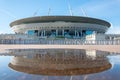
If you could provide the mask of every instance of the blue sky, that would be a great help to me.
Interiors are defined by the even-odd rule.
[[[120,4],[120,0],[0,0],[0,33],[14,33],[10,28],[9,24],[13,21],[19,19],[27,17],[31,17],[35,16],[33,14],[37,11],[36,17],[37,16],[43,16],[48,15],[48,11],[50,7],[51,9],[50,15],[70,15],[68,7],[68,2],[71,6],[72,10],[74,16],[84,16],[81,10],[81,8],[85,11],[88,17],[90,17],[99,18],[107,21],[111,23],[112,25],[110,29],[109,29],[107,33],[111,33],[120,34]]]

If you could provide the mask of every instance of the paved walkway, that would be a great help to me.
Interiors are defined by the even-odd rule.
[[[120,45],[0,45],[0,51],[4,51],[6,49],[82,49],[95,50],[107,51],[112,52],[116,52],[120,53]]]

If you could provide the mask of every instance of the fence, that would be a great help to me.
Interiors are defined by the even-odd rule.
[[[61,40],[57,39],[59,40],[53,39],[49,39],[51,40],[47,39],[34,40],[30,39],[32,40],[28,39],[30,40],[23,39],[25,40],[13,39],[2,39],[1,41],[0,39],[0,44],[49,44],[49,45],[53,44],[54,46],[54,44],[65,45],[120,45],[120,40],[86,40],[72,39],[59,39]]]

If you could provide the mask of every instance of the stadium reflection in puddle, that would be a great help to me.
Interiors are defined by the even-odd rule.
[[[51,75],[76,75],[87,74],[101,72],[110,68],[111,68],[111,65],[106,57],[106,55],[102,53],[103,55],[96,54],[96,52],[94,49],[93,51],[89,50],[9,50],[14,54],[19,54],[13,57],[11,63],[10,61],[9,67],[17,71],[23,72],[31,74]],[[98,53],[100,52],[98,51],[97,51]]]
[[[8,53],[3,53],[3,55],[9,56],[13,56],[9,63],[8,64],[9,68],[16,72],[16,73],[21,72],[23,72],[20,74],[27,74],[26,78],[25,80],[27,79],[28,75],[39,76],[50,76],[50,78],[48,77],[49,80],[57,80],[52,77],[59,76],[58,80],[76,80],[80,80],[78,79],[84,80],[85,78],[85,75],[90,75],[99,74],[97,73],[101,74],[107,71],[112,68],[112,64],[111,64],[108,56],[112,54],[108,52],[107,52],[92,50],[88,50],[72,49],[68,50],[70,49],[16,49],[14,50],[10,49],[12,50],[7,50]],[[73,79],[72,76],[79,76],[79,78]],[[32,78],[28,80],[36,80],[40,78],[32,79]],[[84,79],[80,78],[80,77],[84,76]],[[42,78],[41,78],[41,80],[47,80]],[[91,78],[90,80],[92,80]],[[12,80],[12,77],[11,78]],[[86,79],[87,80],[87,77]]]

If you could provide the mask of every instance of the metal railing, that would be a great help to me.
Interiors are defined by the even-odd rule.
[[[51,40],[47,39],[34,40],[30,39],[32,40],[23,39],[25,40],[13,39],[1,39],[0,42],[0,44],[48,44],[49,45],[53,44],[54,46],[54,44],[58,45],[56,44],[61,45],[120,45],[120,40],[87,40],[73,39],[59,39],[61,40],[57,39],[59,40],[53,39],[49,39]]]

